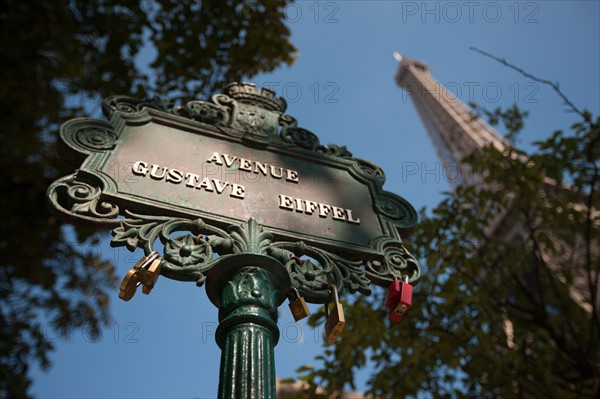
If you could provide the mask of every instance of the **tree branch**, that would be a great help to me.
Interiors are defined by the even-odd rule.
[[[544,84],[549,86],[560,96],[571,111],[576,113],[586,120],[585,114],[574,105],[568,98],[560,89],[558,83],[545,79],[539,78],[512,64],[508,62],[504,59],[498,57],[479,49],[474,47],[469,47],[470,50],[477,52],[500,63],[505,66],[516,71],[522,75],[535,81],[539,83]]]

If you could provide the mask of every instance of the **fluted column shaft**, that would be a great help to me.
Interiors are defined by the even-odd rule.
[[[219,307],[219,326],[216,333],[217,343],[222,350],[220,370],[219,392],[218,397],[223,399],[228,398],[248,399],[253,398],[275,398],[275,377],[274,348],[278,341],[279,335],[277,324],[277,308],[283,302],[291,284],[288,274],[283,265],[271,257],[255,254],[237,254],[223,257],[219,264],[215,266],[207,278],[207,293],[212,302]]]

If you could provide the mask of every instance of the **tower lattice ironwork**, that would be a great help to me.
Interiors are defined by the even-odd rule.
[[[446,88],[433,78],[427,65],[413,59],[401,57],[396,53],[394,54],[400,65],[395,78],[398,85],[407,91],[417,110],[442,164],[447,179],[451,185],[473,183],[474,179],[467,165],[462,163],[463,158],[476,152],[491,144],[503,152],[508,144],[506,139],[480,118],[474,116],[473,112],[459,99]]]

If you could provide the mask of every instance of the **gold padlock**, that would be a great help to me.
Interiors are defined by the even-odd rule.
[[[292,287],[288,296],[290,302],[289,305],[290,309],[295,321],[298,321],[310,315],[310,312],[304,299],[299,293],[297,288]]]
[[[137,287],[139,283],[137,275],[139,271],[133,268],[127,272],[120,285],[119,298],[125,301],[129,301],[134,295],[136,291]]]
[[[334,301],[332,311],[329,310],[329,304],[325,305],[326,316],[325,331],[325,344],[333,344],[341,334],[345,325],[345,319],[342,305],[339,301],[337,290],[334,285],[330,285],[330,291],[332,292]]]
[[[146,295],[149,295],[155,284],[160,274],[162,259],[158,258],[153,261],[147,269],[141,269],[140,271],[141,275],[142,293]]]
[[[153,251],[149,255],[145,256],[131,268],[123,279],[120,286],[119,298],[128,302],[133,297],[139,285],[143,285],[143,294],[149,294],[157,280],[160,274],[160,266],[162,261],[157,251]]]

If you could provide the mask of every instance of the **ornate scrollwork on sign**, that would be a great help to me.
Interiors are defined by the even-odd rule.
[[[239,225],[230,225],[226,231],[220,230],[221,234],[215,235],[209,235],[207,238],[213,250],[221,255],[239,253],[252,253],[263,254],[267,252],[267,248],[273,240],[272,234],[264,231],[263,227],[257,223],[255,219],[251,218],[247,223],[243,223]]]
[[[109,122],[98,120],[81,119],[73,119],[63,124],[60,130],[60,139],[58,145],[59,152],[62,158],[68,161],[78,167],[89,154],[113,150],[118,139],[118,136]]]
[[[326,145],[324,146],[320,146],[316,148],[316,152],[326,155],[344,158],[352,158],[352,153],[347,150],[346,146],[330,145]]]
[[[184,267],[197,264],[204,263],[212,258],[212,251],[210,245],[204,240],[198,237],[194,237],[190,234],[186,234],[169,239],[166,243],[164,253],[165,259],[172,264],[180,267]]]
[[[51,205],[65,220],[82,222],[92,225],[106,225],[111,226],[115,224],[115,219],[119,213],[119,206],[100,199],[102,191],[100,183],[93,177],[82,178],[76,173],[71,175],[60,178],[49,186],[47,193],[47,197]]]
[[[284,142],[293,144],[303,149],[310,151],[316,151],[320,144],[318,136],[306,129],[297,127],[297,123],[296,119],[289,115],[282,114],[279,118],[279,124],[281,128],[279,135],[282,141]]]
[[[229,118],[229,111],[227,108],[204,101],[190,101],[184,105],[173,108],[173,114],[191,119],[200,122],[213,125],[227,125]]]
[[[138,247],[143,248],[147,254],[153,251],[156,240],[160,240],[165,246],[165,250],[161,274],[169,278],[182,281],[193,281],[200,285],[204,283],[206,275],[217,261],[213,254],[226,255],[236,253],[254,253],[272,256],[284,264],[295,286],[308,301],[314,303],[326,303],[331,299],[328,287],[333,284],[341,291],[346,288],[350,293],[359,292],[370,295],[370,279],[374,278],[380,285],[388,283],[396,276],[405,275],[411,266],[410,254],[401,247],[388,246],[385,250],[385,258],[380,261],[370,261],[363,267],[364,262],[359,260],[349,260],[325,250],[309,246],[302,242],[274,242],[272,234],[265,231],[253,218],[242,224],[229,226],[226,231],[209,225],[200,219],[192,220],[188,219],[159,217],[140,215],[127,212],[128,217],[118,221],[120,225],[113,230],[112,247],[125,246],[132,251]],[[175,232],[188,231],[188,234],[173,236]],[[412,279],[416,278],[413,272]]]
[[[138,247],[143,249],[147,255],[154,250],[154,244],[158,239],[165,245],[165,253],[161,273],[167,277],[182,281],[194,281],[199,285],[203,284],[207,273],[215,263],[213,252],[222,256],[234,253],[255,253],[264,254],[272,240],[272,234],[263,231],[262,227],[253,219],[240,225],[231,225],[226,231],[207,224],[201,219],[192,219],[159,217],[135,214],[131,212],[126,212],[128,217],[119,221],[120,225],[112,231],[113,238],[110,244],[115,247],[125,246],[131,251]],[[173,233],[187,230],[188,234],[172,237]]]
[[[418,221],[418,216],[415,210],[407,201],[400,197],[390,193],[384,193],[376,198],[374,203],[375,211],[379,213],[393,223],[400,232],[402,236],[408,235],[416,225]]]
[[[304,292],[325,292],[328,288],[328,276],[332,271],[331,266],[326,264],[322,266],[322,265],[307,258],[305,259],[294,257],[286,263],[286,268],[294,281],[298,283],[299,288]]]
[[[112,96],[105,99],[102,104],[103,113],[109,118],[117,111],[125,114],[138,112],[146,108],[155,109],[161,111],[168,112],[172,109],[173,105],[172,101],[163,99],[157,96],[145,99],[126,96]]]
[[[325,250],[307,245],[301,241],[296,243],[286,242],[277,242],[270,245],[268,254],[284,263],[292,279],[294,285],[309,302],[316,303],[324,303],[330,301],[331,297],[328,286],[333,283],[338,290],[347,289],[352,293],[359,291],[367,295],[371,293],[370,283],[365,271],[362,267],[362,261],[349,260]]]
[[[401,220],[405,217],[405,212],[402,206],[396,201],[392,199],[384,197],[380,197],[375,200],[375,207],[376,211],[382,214],[386,217],[392,220]]]
[[[101,151],[113,149],[117,138],[116,134],[113,131],[97,127],[92,127],[90,128],[84,128],[75,132],[75,138],[81,146],[92,151]]]
[[[112,231],[113,238],[110,245],[116,247],[125,246],[131,251],[142,247],[147,255],[154,250],[154,244],[158,240],[164,244],[165,252],[160,273],[169,278],[181,281],[193,281],[200,285],[204,283],[206,273],[210,270],[213,264],[212,248],[203,235],[209,233],[220,235],[227,235],[222,230],[209,226],[201,219],[194,220],[182,218],[176,218],[141,215],[126,211],[127,218],[119,220],[119,226]],[[188,234],[171,237],[175,232],[188,232]]]
[[[281,137],[286,141],[294,144],[301,148],[306,150],[313,151],[319,147],[320,143],[318,137],[313,133],[307,130],[302,128],[290,127],[285,130],[285,132],[282,131]]]
[[[380,167],[373,163],[359,158],[353,158],[357,163],[359,167],[360,172],[368,178],[375,179],[380,186],[384,185],[385,179],[385,173]]]
[[[286,134],[285,133],[287,129],[297,127],[297,120],[293,117],[289,115],[285,114],[281,114],[279,117],[279,124],[281,127],[281,131],[280,133],[283,138]]]
[[[373,283],[385,286],[391,282],[389,281],[395,278],[401,279],[404,276],[408,276],[410,282],[416,281],[420,275],[420,269],[417,259],[401,244],[396,242],[388,241],[382,244],[384,259],[371,260],[366,263],[366,271],[369,278]]]

